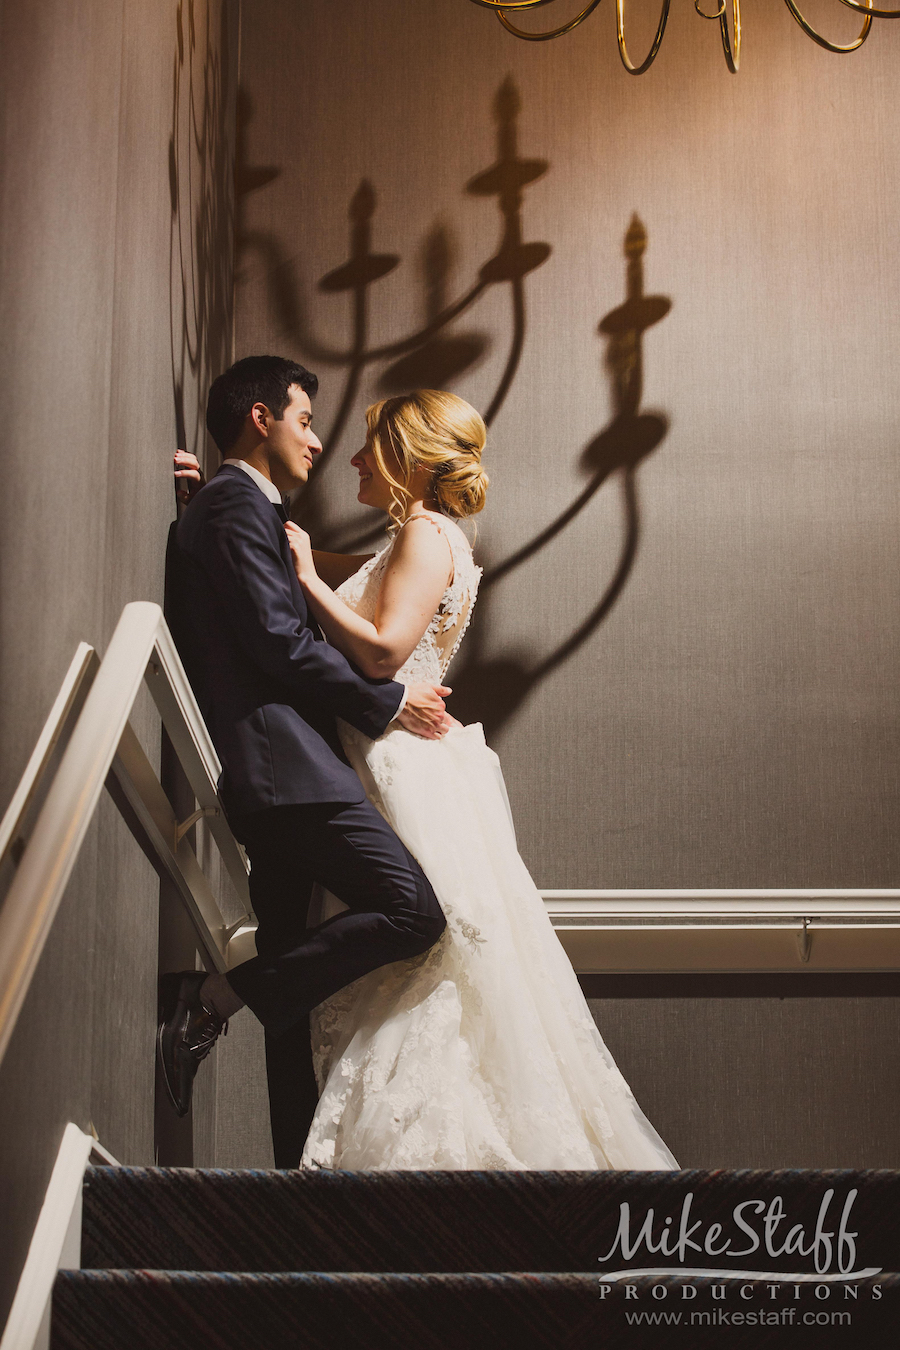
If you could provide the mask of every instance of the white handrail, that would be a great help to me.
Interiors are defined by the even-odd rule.
[[[227,967],[228,928],[186,839],[177,837],[179,823],[129,723],[132,707],[145,677],[200,805],[211,813],[209,825],[241,900],[249,906],[246,862],[228,827],[215,789],[220,766],[159,606],[145,601],[126,605],[79,714],[0,911],[0,1055],[2,1059],[108,773],[112,770],[141,822],[163,870],[170,876],[187,906],[208,962],[221,971]],[[30,799],[53,746],[38,755],[39,744],[28,767],[36,766],[35,780],[25,794]]]
[[[550,921],[577,974],[790,973],[794,972],[863,973],[900,971],[900,890],[896,889],[791,889],[544,890],[540,892]],[[228,946],[228,967],[255,955],[254,923],[251,916],[236,926]]]
[[[91,1137],[71,1122],[66,1126],[11,1309],[0,1342],[0,1350],[50,1350],[50,1316],[54,1283],[59,1269],[79,1269],[81,1262],[82,1197],[85,1169],[93,1157],[104,1165],[119,1166],[116,1160]]]
[[[80,709],[100,662],[92,646],[80,642],[24,772],[0,824],[0,865],[10,853],[17,862],[24,847],[21,831],[26,814],[50,762],[54,750]]]
[[[240,899],[250,908],[247,880],[247,862],[229,827],[222,811],[216,788],[221,766],[169,630],[160,613],[155,638],[154,656],[146,670],[146,681],[176,753],[200,807],[208,816],[208,825]]]
[[[540,892],[552,911],[594,912],[611,915],[662,914],[780,915],[793,916],[809,912],[810,904],[822,912],[900,916],[900,889],[884,888],[737,888],[685,888],[681,889],[547,889]]]
[[[545,890],[541,892],[548,915],[574,967],[581,974],[815,971],[835,973],[900,971],[900,889],[772,888],[768,889]]]

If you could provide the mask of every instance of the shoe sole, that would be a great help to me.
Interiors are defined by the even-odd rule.
[[[190,1106],[183,1110],[173,1093],[166,1068],[162,1045],[163,1036],[166,1024],[177,1007],[181,979],[181,975],[165,974],[159,979],[158,1022],[156,1041],[157,1062],[170,1104],[178,1117],[183,1118],[187,1116]]]

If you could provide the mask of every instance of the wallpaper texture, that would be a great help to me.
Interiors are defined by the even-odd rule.
[[[93,0],[74,6],[54,0],[0,6],[0,78],[4,169],[0,213],[0,368],[6,396],[0,512],[0,808],[6,807],[79,640],[104,650],[125,602],[162,599],[165,534],[174,511],[170,453],[178,442],[195,448],[208,382],[230,355],[233,126],[237,51],[237,6],[228,0],[168,0],[154,6]],[[94,1129],[122,1161],[152,1163],[159,880],[104,793],[0,1074],[0,1209],[3,1219],[0,1319],[10,1297],[67,1119]],[[161,731],[147,699],[137,706],[134,726],[157,763]],[[198,1140],[212,1155],[211,1101],[200,1094]]]

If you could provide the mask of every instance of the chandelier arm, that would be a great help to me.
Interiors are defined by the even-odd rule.
[[[519,38],[529,41],[543,41],[555,38],[571,31],[582,23],[594,10],[599,4],[601,0],[590,0],[583,10],[571,20],[555,29],[544,32],[535,33],[520,29],[513,25],[502,11],[510,6],[494,7],[498,18],[506,30]],[[485,0],[476,0],[476,3],[483,3]]]
[[[541,7],[554,2],[554,0],[471,0],[477,5],[496,11],[503,9],[522,11]]]
[[[799,25],[810,38],[825,49],[836,54],[843,54],[851,52],[859,48],[868,36],[872,22],[872,12],[868,6],[864,7],[867,14],[859,35],[853,43],[846,45],[834,44],[820,35],[808,22],[800,12],[794,0],[785,0],[786,5]]]
[[[656,58],[662,41],[670,9],[670,0],[664,0],[658,27],[649,54],[641,65],[635,66],[631,61],[628,55],[625,39],[624,26],[624,10],[625,0],[616,0],[617,28],[617,35],[620,57],[625,68],[630,74],[639,75],[645,72]]]
[[[842,3],[854,10],[861,13],[868,14],[872,17],[887,18],[900,18],[900,9],[896,10],[885,10],[872,8],[868,5],[862,3],[858,3],[858,0],[842,0]]]
[[[520,9],[540,9],[543,4],[553,4],[553,0],[472,0],[472,4],[481,4],[483,9]]]
[[[740,65],[741,39],[741,23],[740,0],[732,0],[732,18],[734,34],[733,44],[729,33],[726,10],[726,6],[723,0],[722,12],[719,18],[721,29],[723,48],[728,69],[734,74],[738,73]]]

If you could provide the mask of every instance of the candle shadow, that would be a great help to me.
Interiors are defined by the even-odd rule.
[[[580,469],[589,476],[587,484],[564,511],[512,555],[485,570],[479,601],[459,668],[448,675],[454,690],[450,708],[461,721],[481,720],[489,738],[498,734],[541,682],[573,656],[592,637],[616,604],[633,570],[641,538],[641,514],[637,473],[641,462],[657,449],[667,434],[668,418],[663,412],[640,412],[643,385],[643,334],[663,319],[671,308],[669,297],[644,295],[643,261],[648,234],[635,214],[625,235],[626,300],[602,319],[597,331],[607,339],[606,366],[612,387],[613,413],[610,423],[580,451]],[[574,522],[607,481],[615,481],[622,509],[623,533],[617,564],[592,608],[572,633],[545,655],[535,658],[531,650],[519,645],[499,654],[490,653],[491,613],[500,581],[539,555]]]

